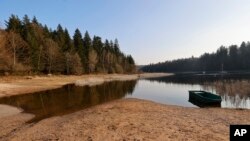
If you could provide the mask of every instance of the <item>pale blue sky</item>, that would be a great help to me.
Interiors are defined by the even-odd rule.
[[[72,36],[75,29],[78,28],[84,33],[87,29],[91,35],[98,35],[104,38],[113,39],[118,38],[122,51],[133,56],[137,64],[145,64],[185,57],[198,56],[205,52],[210,52],[214,51],[221,45],[239,44],[243,41],[250,41],[250,0],[0,0],[0,26],[4,28],[4,21],[12,14],[17,14],[21,19],[25,13],[30,17],[35,16],[41,23],[46,24],[54,29],[60,23],[63,27],[67,27]]]

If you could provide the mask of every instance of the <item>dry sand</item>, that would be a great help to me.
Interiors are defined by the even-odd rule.
[[[229,124],[250,124],[250,110],[237,110],[231,109],[209,108],[199,109],[201,108],[190,108],[175,106],[165,105],[143,100],[133,99],[122,99],[96,106],[73,113],[67,115],[48,118],[35,123],[25,123],[33,117],[33,115],[23,113],[14,108],[11,114],[0,117],[0,140],[15,140],[19,141],[40,140],[90,140],[98,141],[127,140],[150,140],[154,141],[177,140],[188,140],[193,141],[197,140],[206,141],[216,140],[220,141],[225,140],[229,140]],[[103,83],[105,81],[115,80],[136,79],[140,76],[136,75],[130,76],[108,75],[93,75],[89,76],[72,76],[32,77],[32,79],[23,77],[5,77],[0,79],[0,95],[5,96],[30,92],[38,91],[46,89],[56,88],[68,83],[74,83],[78,80],[81,80],[80,84],[85,84],[94,83],[96,79],[97,84]],[[143,78],[142,74],[139,78]],[[150,73],[146,75],[149,77]]]
[[[75,140],[112,141],[115,140],[119,141],[128,140],[137,141],[150,140],[154,141],[183,140],[187,140],[194,141],[198,140],[203,141],[220,141],[229,140],[229,124],[250,124],[250,110],[238,110],[214,108],[206,108],[202,109],[196,108],[188,108],[176,106],[165,105],[143,100],[131,99],[122,99],[100,105],[74,113],[67,115],[49,118],[33,124],[24,124],[32,116],[25,114],[17,116],[12,116],[12,118],[4,118],[0,119],[2,123],[0,127],[0,140],[14,140],[18,141],[39,140],[66,140],[64,141]]]

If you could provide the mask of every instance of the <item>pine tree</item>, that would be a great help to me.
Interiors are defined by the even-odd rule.
[[[65,43],[65,36],[64,31],[61,25],[59,24],[57,27],[57,29],[55,33],[55,40],[59,46],[59,49],[60,47],[63,51],[63,47]]]
[[[36,17],[34,16],[32,20],[32,23],[38,25],[39,25],[39,23]]]
[[[28,16],[26,14],[23,18],[22,25],[22,31],[21,36],[22,34],[23,39],[27,41],[27,37],[30,31],[30,20]]]
[[[83,47],[83,42],[82,35],[79,29],[76,29],[73,37],[74,46],[75,50],[78,54],[81,59],[81,63],[84,64],[86,64],[87,59],[86,59]],[[83,67],[85,67],[84,65]]]
[[[73,47],[71,39],[67,29],[65,27],[64,33],[64,37],[65,39],[64,40],[65,42],[62,48],[63,52],[67,52],[73,49]]]
[[[22,27],[22,23],[18,16],[12,14],[9,19],[8,21],[5,21],[7,29],[6,27],[6,31],[12,31],[17,33],[21,33]]]
[[[102,37],[96,36],[93,37],[92,45],[97,54],[97,59],[98,59],[96,67],[96,71],[99,72],[105,72],[105,69],[103,67],[103,61],[102,63],[104,55],[103,52],[104,49],[103,44],[101,38]]]
[[[27,25],[30,24],[30,20],[28,16],[29,15],[24,15],[22,23],[23,25]]]
[[[52,37],[50,32],[47,26],[48,25],[44,25],[43,30],[44,30],[44,34],[45,38],[51,38]]]
[[[117,39],[115,39],[114,44],[114,51],[117,56],[121,55],[120,54],[119,44]]]
[[[83,63],[85,70],[85,72],[90,73],[89,64],[88,55],[89,57],[89,51],[92,45],[91,42],[92,42],[89,34],[88,31],[86,31],[83,39],[83,45],[84,59],[86,59],[84,63]]]

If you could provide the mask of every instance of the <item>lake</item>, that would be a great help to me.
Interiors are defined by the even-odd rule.
[[[198,107],[189,101],[189,95],[188,90],[202,90],[214,93],[222,97],[222,101],[220,106],[223,108],[243,108],[250,109],[250,75],[248,74],[243,75],[239,74],[217,75],[192,75],[186,74],[184,75],[178,75],[165,77],[144,79],[139,81],[136,87],[134,92],[130,95],[126,96],[128,98],[136,98],[150,100],[160,103],[165,104],[176,105],[188,107]]]
[[[220,107],[225,108],[245,108],[250,109],[250,75],[235,75],[225,75],[221,76],[201,75],[178,75],[165,77],[144,79],[138,80],[105,82],[104,84],[93,86],[86,86],[80,87],[73,84],[66,85],[61,88],[39,92],[21,95],[0,98],[0,104],[10,105],[16,107],[22,108],[25,112],[34,114],[36,116],[30,122],[38,121],[45,118],[54,116],[67,114],[86,108],[103,103],[117,99],[128,98],[136,98],[154,101],[159,103],[189,107],[198,107],[189,101],[189,97],[188,90],[205,90],[219,95],[223,98]]]

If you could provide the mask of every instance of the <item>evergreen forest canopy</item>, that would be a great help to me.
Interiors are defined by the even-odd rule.
[[[135,72],[135,63],[131,55],[126,55],[120,50],[117,38],[113,42],[106,39],[103,43],[101,37],[97,36],[91,38],[87,30],[83,37],[79,29],[76,29],[72,39],[69,34],[67,29],[62,27],[59,23],[56,30],[53,30],[42,24],[34,17],[31,21],[26,14],[21,21],[17,15],[11,15],[6,24],[6,29],[0,29],[0,73],[6,72],[11,73],[47,73],[70,74],[106,73],[131,73]]]
[[[221,46],[216,52],[210,53],[205,53],[199,57],[195,58],[195,57],[188,58],[162,62],[156,64],[152,64],[142,67],[141,70],[145,72],[195,72],[200,71],[204,72],[215,71],[249,71],[250,69],[250,42],[241,42],[243,43],[239,46],[235,45],[228,46],[230,47]]]

